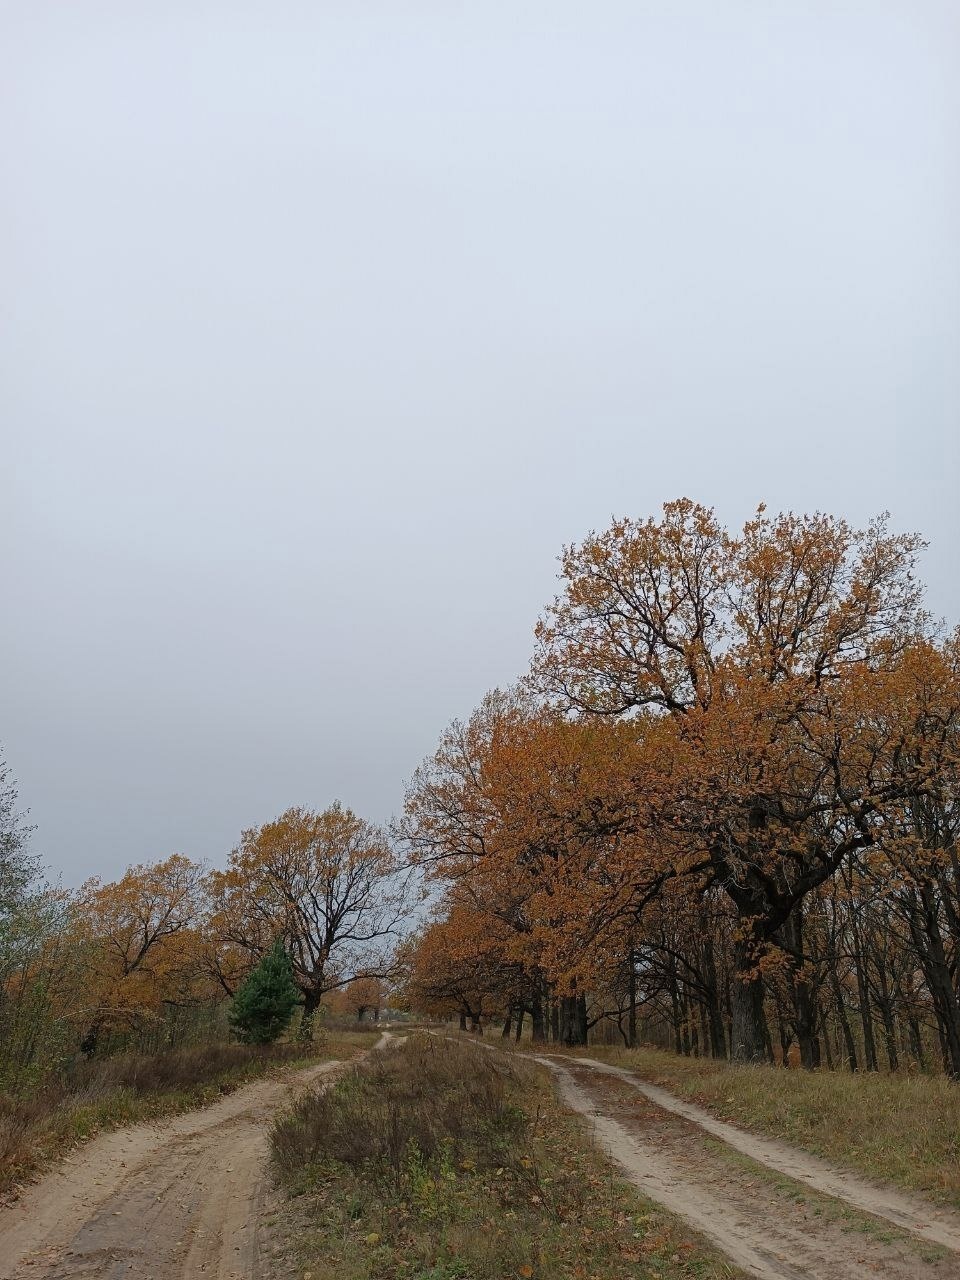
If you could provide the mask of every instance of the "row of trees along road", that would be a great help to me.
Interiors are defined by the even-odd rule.
[[[960,639],[933,626],[914,575],[919,539],[891,533],[883,519],[860,531],[833,517],[758,514],[736,535],[725,530],[711,511],[683,499],[665,506],[661,520],[621,520],[562,553],[563,589],[540,621],[531,675],[519,689],[489,695],[467,723],[454,723],[408,789],[403,829],[414,862],[436,881],[443,898],[436,919],[407,953],[411,999],[479,1023],[493,1012],[531,1013],[534,1035],[582,1041],[589,1023],[612,1018],[632,1042],[638,1013],[672,1026],[676,1046],[749,1061],[772,1055],[774,1023],[784,1054],[794,1042],[806,1067],[839,1050],[851,1066],[877,1067],[881,1032],[891,1067],[907,1056],[923,1065],[934,1035],[947,1071],[960,1076],[960,878],[956,851],[960,708]]]

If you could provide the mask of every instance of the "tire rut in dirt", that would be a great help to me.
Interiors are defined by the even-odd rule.
[[[851,1172],[836,1168],[823,1159],[780,1140],[744,1130],[717,1118],[700,1106],[685,1101],[621,1068],[594,1059],[574,1058],[573,1062],[622,1081],[663,1109],[679,1116],[760,1164],[814,1189],[930,1242],[960,1253],[960,1221],[955,1211],[916,1195],[871,1182]]]
[[[253,1083],[204,1108],[156,1125],[140,1125],[99,1138],[26,1191],[21,1201],[0,1211],[0,1276],[10,1280],[137,1280],[256,1280],[259,1273],[258,1234],[269,1160],[268,1126],[277,1109],[304,1087],[315,1087],[341,1066],[328,1061],[287,1080],[266,1079]]]
[[[688,1122],[662,1110],[620,1081],[593,1073],[589,1067],[538,1058],[558,1076],[563,1101],[587,1117],[601,1146],[643,1193],[686,1221],[748,1275],[764,1280],[836,1280],[840,1277],[889,1280],[960,1279],[960,1259],[953,1256],[934,1259],[929,1247],[907,1238],[897,1239],[860,1217],[838,1222],[816,1193],[776,1178],[714,1144]]]
[[[186,1259],[192,1243],[194,1226],[210,1182],[217,1176],[217,1148],[197,1140],[177,1148],[175,1159],[136,1172],[92,1214],[64,1248],[57,1262],[43,1271],[44,1280],[122,1280],[126,1277],[149,1277],[153,1280],[186,1274]]]

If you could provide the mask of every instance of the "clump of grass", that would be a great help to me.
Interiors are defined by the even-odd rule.
[[[263,1048],[224,1041],[153,1054],[127,1054],[75,1063],[65,1072],[63,1083],[66,1092],[79,1098],[100,1096],[116,1090],[127,1090],[135,1096],[142,1097],[149,1094],[189,1090],[199,1083],[216,1080],[222,1084],[234,1076],[245,1076],[253,1068],[255,1072],[263,1062],[282,1063],[304,1057],[304,1046],[291,1043],[274,1044]]]
[[[585,1137],[580,1121],[557,1105],[550,1080],[529,1062],[484,1051],[477,1045],[412,1035],[403,1045],[374,1055],[323,1093],[308,1095],[273,1127],[272,1146],[277,1168],[289,1189],[297,1195],[281,1234],[290,1261],[317,1280],[502,1280],[506,1277],[570,1280],[589,1276],[601,1280],[672,1280],[696,1275],[714,1280],[736,1274],[617,1178]]]
[[[47,1087],[23,1098],[0,1092],[0,1191],[5,1190],[27,1172],[33,1165],[31,1154],[36,1136],[43,1128],[49,1116],[53,1114],[61,1099],[56,1093]]]
[[[690,1101],[699,1103],[721,1118],[786,1141],[867,1176],[926,1193],[960,1207],[960,1085],[943,1076],[788,1070],[765,1065],[737,1066],[709,1059],[688,1059],[650,1048],[632,1050],[596,1048],[585,1052],[624,1067]]]
[[[273,1157],[283,1173],[289,1174],[315,1163],[336,1163],[398,1181],[409,1168],[412,1151],[424,1167],[434,1168],[439,1160],[461,1155],[467,1148],[489,1160],[498,1158],[504,1146],[521,1136],[527,1120],[510,1099],[510,1086],[518,1080],[517,1068],[497,1066],[488,1055],[478,1055],[474,1049],[420,1035],[402,1049],[377,1053],[345,1075],[332,1090],[308,1094],[275,1124],[272,1135]]]

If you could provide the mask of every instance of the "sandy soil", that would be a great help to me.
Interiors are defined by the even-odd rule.
[[[835,1168],[823,1160],[783,1142],[744,1131],[733,1125],[719,1120],[702,1108],[677,1098],[666,1090],[642,1080],[625,1070],[595,1060],[578,1058],[577,1062],[601,1073],[619,1078],[663,1109],[683,1117],[741,1153],[778,1172],[837,1198],[871,1215],[885,1220],[932,1243],[960,1253],[960,1218],[950,1210],[894,1189],[873,1184],[853,1174]]]
[[[0,1213],[0,1280],[28,1277],[45,1280],[118,1280],[122,1277],[148,1277],[152,1280],[247,1280],[258,1275],[260,1215],[268,1183],[268,1123],[277,1107],[288,1101],[297,1088],[317,1083],[341,1064],[330,1062],[301,1071],[288,1080],[267,1079],[248,1085],[212,1105],[165,1122],[142,1125],[110,1133],[86,1145]]]
[[[839,1173],[823,1163],[779,1143],[746,1134],[616,1068],[587,1059],[553,1058],[543,1055],[536,1059],[557,1074],[560,1093],[566,1104],[587,1117],[601,1146],[642,1192],[682,1218],[730,1258],[745,1274],[765,1280],[833,1280],[862,1277],[920,1280],[925,1277],[960,1279],[960,1223],[944,1211]]]

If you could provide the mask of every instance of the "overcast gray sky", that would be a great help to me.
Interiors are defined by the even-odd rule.
[[[689,494],[737,524],[757,505],[832,510],[859,522],[882,509],[932,542],[923,564],[934,610],[956,621],[960,407],[960,9],[953,0],[650,3],[376,0],[246,3],[6,0],[0,8],[0,414],[3,444],[0,740],[38,827],[36,849],[71,882],[175,851],[221,860],[242,830],[294,804],[322,807],[337,796],[374,821],[398,811],[405,781],[448,721],[526,668],[536,614],[554,591],[558,549],[618,514],[649,515],[666,499]]]

